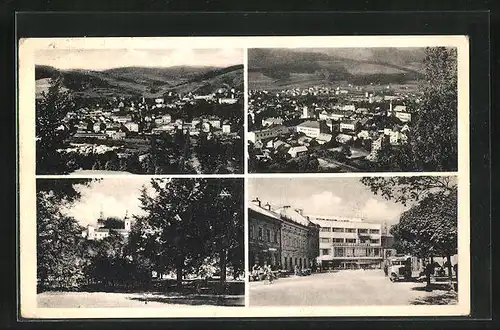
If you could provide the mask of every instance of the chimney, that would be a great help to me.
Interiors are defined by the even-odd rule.
[[[269,210],[271,210],[271,206],[268,202],[267,204],[266,202],[265,207],[266,208]]]
[[[261,207],[261,202],[257,196],[253,201],[252,199],[252,202],[260,207]]]

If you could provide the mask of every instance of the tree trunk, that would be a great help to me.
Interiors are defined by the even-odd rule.
[[[447,264],[449,279],[451,283],[452,280],[452,271],[451,260],[451,256],[449,255],[447,255],[447,259],[448,265]]]
[[[226,275],[227,257],[227,253],[226,249],[222,249],[220,252],[220,272],[221,270],[220,283],[222,287],[225,284],[226,280]]]
[[[177,286],[178,288],[182,288],[183,266],[183,259],[182,259],[179,257],[176,264],[176,276]]]

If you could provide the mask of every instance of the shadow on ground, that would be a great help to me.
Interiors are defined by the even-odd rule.
[[[141,301],[147,304],[147,302],[155,302],[169,304],[179,304],[196,306],[199,305],[227,306],[244,306],[244,296],[236,296],[227,297],[229,296],[197,295],[190,295],[168,296],[164,296],[140,297],[129,298],[130,300]]]
[[[432,283],[429,285],[417,286],[412,288],[413,291],[420,291],[431,292],[436,290],[445,291],[450,291],[451,289],[451,287],[449,283],[441,283],[435,284],[437,283]]]
[[[454,291],[449,291],[447,292],[443,292],[433,295],[427,296],[422,298],[418,298],[411,302],[411,305],[452,305],[457,304],[458,300],[457,293]]]

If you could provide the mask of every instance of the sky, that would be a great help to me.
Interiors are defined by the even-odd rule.
[[[127,211],[129,216],[144,214],[140,207],[140,191],[143,185],[149,186],[149,179],[140,177],[138,178],[134,177],[132,178],[108,178],[93,182],[88,186],[76,186],[81,194],[81,198],[76,201],[65,213],[70,216],[73,216],[83,227],[89,224],[95,225],[102,209],[103,217],[114,217],[123,218]]]
[[[302,208],[305,214],[346,217],[357,217],[362,218],[366,221],[381,223],[385,221],[389,225],[397,223],[401,214],[408,208],[394,202],[386,200],[382,197],[373,194],[369,189],[360,182],[360,178],[296,178],[253,178],[249,179],[248,194],[249,202],[257,197],[263,204],[270,203],[273,209],[286,205],[296,208]]]
[[[35,64],[52,66],[64,70],[72,69],[103,70],[122,67],[157,67],[188,66],[227,67],[232,65],[243,64],[243,49],[197,49],[177,48],[175,49],[46,49],[37,51],[35,57]]]

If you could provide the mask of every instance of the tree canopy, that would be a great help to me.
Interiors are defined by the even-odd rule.
[[[394,237],[399,246],[400,252],[406,252],[419,257],[448,256],[454,255],[457,251],[457,190],[453,189],[451,193],[447,194],[443,192],[428,195],[417,204],[402,214],[399,223],[393,226],[390,231]]]
[[[61,78],[54,78],[51,82],[48,92],[43,94],[41,100],[37,101],[36,106],[36,156],[37,174],[66,174],[68,171],[63,154],[57,150],[65,148],[67,145],[66,141],[70,135],[70,129],[64,124],[63,119],[73,107],[69,93],[62,91],[62,87],[63,83]]]

